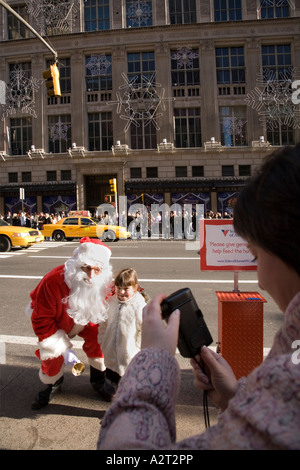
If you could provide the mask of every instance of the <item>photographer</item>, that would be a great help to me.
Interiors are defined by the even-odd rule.
[[[249,248],[257,262],[257,272],[259,287],[269,293],[284,314],[283,323],[276,335],[270,352],[265,361],[248,376],[237,381],[229,365],[223,358],[206,347],[202,348],[200,356],[205,365],[206,375],[195,361],[191,360],[197,388],[208,391],[208,396],[221,410],[217,424],[203,433],[176,443],[175,403],[179,382],[179,368],[174,356],[177,343],[180,313],[176,311],[171,315],[167,325],[162,319],[160,305],[165,296],[157,295],[143,310],[142,349],[131,362],[121,382],[114,402],[103,419],[98,444],[98,449],[238,449],[242,450],[261,449],[300,449],[300,350],[300,305],[300,145],[284,148],[270,156],[257,174],[241,192],[235,208],[234,219],[235,231],[248,242]]]

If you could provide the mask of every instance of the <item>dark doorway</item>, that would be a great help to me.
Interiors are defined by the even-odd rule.
[[[116,178],[116,175],[85,175],[85,195],[86,205],[85,209],[90,211],[92,216],[99,205],[105,203],[105,194],[110,194],[110,190],[109,179]]]

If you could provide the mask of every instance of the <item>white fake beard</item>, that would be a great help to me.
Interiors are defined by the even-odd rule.
[[[72,270],[65,269],[65,279],[67,284],[70,288],[70,294],[67,298],[63,299],[63,302],[68,303],[69,307],[67,311],[68,315],[73,319],[76,324],[82,325],[86,325],[90,322],[96,324],[106,320],[108,307],[105,299],[107,295],[109,287],[112,281],[112,276],[111,267],[103,270],[98,276],[94,276],[91,280],[86,273],[81,270],[81,267],[77,267],[74,274],[74,265]]]

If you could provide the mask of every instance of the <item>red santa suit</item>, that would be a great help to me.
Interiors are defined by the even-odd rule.
[[[32,311],[31,318],[33,329],[38,339],[39,348],[36,352],[37,357],[41,360],[40,378],[43,383],[48,384],[54,384],[63,374],[64,357],[63,355],[68,349],[72,348],[71,338],[78,334],[84,340],[83,349],[89,360],[90,365],[101,371],[105,370],[103,355],[98,339],[98,324],[94,324],[90,322],[76,324],[68,313],[69,304],[68,299],[70,291],[65,279],[65,264],[55,268],[45,275],[41,281],[31,293],[31,307]],[[85,245],[83,249],[89,249],[89,256],[92,249],[86,247],[91,246],[94,251],[98,249],[90,243]],[[106,258],[106,265],[108,265],[109,256],[105,252]],[[110,251],[110,249],[102,244],[105,249]],[[82,249],[82,244],[77,250]],[[96,261],[92,260],[91,263]]]

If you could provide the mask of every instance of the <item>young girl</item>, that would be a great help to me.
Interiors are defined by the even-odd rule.
[[[125,268],[117,274],[114,281],[115,287],[115,294],[107,300],[109,304],[108,319],[104,322],[100,323],[99,328],[99,341],[104,357],[106,368],[106,377],[116,386],[119,382],[131,360],[141,349],[141,338],[142,310],[146,304],[145,295],[141,294],[136,271],[131,268]]]

